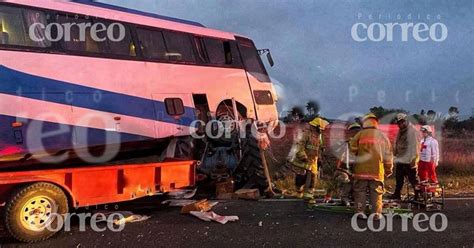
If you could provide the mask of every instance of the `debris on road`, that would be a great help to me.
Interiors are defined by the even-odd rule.
[[[227,179],[229,180],[224,180],[226,181],[216,183],[216,198],[221,200],[225,200],[234,198],[234,193],[233,195],[234,189],[234,181],[231,179]]]
[[[144,221],[152,217],[149,216],[141,215],[134,214],[133,212],[129,211],[92,211],[96,214],[101,214],[103,215],[103,219],[99,219],[97,220],[107,221],[112,223],[116,225],[121,225],[127,223],[137,222]],[[109,218],[107,217],[113,215],[117,218],[115,218],[111,220],[107,219]]]
[[[230,221],[231,222],[233,222],[239,220],[239,217],[237,216],[222,216],[217,214],[212,211],[207,212],[195,211],[191,211],[190,214],[204,221],[211,222],[209,221],[214,221],[219,223],[221,224],[225,224]]]
[[[241,199],[252,200],[257,200],[260,198],[260,194],[258,189],[240,189],[235,192],[235,193],[237,197]]]
[[[181,214],[187,214],[193,211],[206,212],[210,211],[214,206],[218,204],[218,202],[210,202],[206,199],[204,199],[199,201],[183,206],[183,208],[181,210]]]
[[[139,215],[135,215],[135,214],[133,215],[119,219],[114,220],[113,224],[114,223],[116,225],[122,225],[128,223],[139,222],[147,220],[150,218],[151,218],[151,216]]]
[[[190,214],[199,218],[200,219],[208,222],[213,221],[223,224],[225,224],[230,221],[235,221],[239,220],[238,216],[222,216],[217,214],[211,210],[214,206],[218,204],[218,202],[211,202],[206,199],[194,202],[187,205],[183,206],[181,210],[181,214]],[[182,202],[177,202],[174,204],[179,204]]]

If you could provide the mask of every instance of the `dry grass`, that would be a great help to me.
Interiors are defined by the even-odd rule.
[[[448,193],[453,194],[463,192],[474,192],[474,133],[457,133],[445,132],[440,140],[441,150],[442,151],[440,164],[437,170],[439,179],[445,186]],[[272,172],[278,172],[284,176],[275,182],[277,187],[286,191],[291,195],[295,192],[294,180],[294,176],[291,170],[285,169],[286,159],[293,143],[293,136],[294,126],[288,125],[284,138],[272,140],[272,147],[268,153],[268,157],[269,166]],[[336,162],[336,158],[327,150],[323,157],[323,178],[318,183],[318,189],[324,189],[327,185],[327,179],[331,174]],[[386,181],[386,187],[390,190],[396,184],[393,176]]]
[[[440,165],[438,169],[441,174],[459,174],[463,175],[468,174],[474,174],[474,133],[463,133],[445,132],[440,140],[441,140],[441,158]]]

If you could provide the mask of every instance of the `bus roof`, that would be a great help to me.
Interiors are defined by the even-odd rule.
[[[180,23],[197,26],[201,27],[205,27],[204,25],[200,23],[187,20],[180,19],[172,17],[164,16],[147,12],[137,10],[119,6],[109,4],[101,2],[98,2],[94,0],[71,0],[71,2],[75,2],[89,5],[108,9],[113,10],[115,10],[128,13],[133,14],[155,18],[163,20],[166,20]]]
[[[53,10],[61,11],[90,16],[119,21],[172,30],[225,39],[234,40],[236,34],[208,28],[198,23],[154,14],[107,4],[96,2],[89,0],[74,0],[70,1],[66,0],[50,0],[46,1],[28,0],[3,0],[2,2]]]

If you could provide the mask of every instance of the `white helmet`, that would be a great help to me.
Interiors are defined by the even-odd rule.
[[[423,126],[422,126],[420,130],[423,132],[432,133],[432,129],[429,125],[425,125]]]

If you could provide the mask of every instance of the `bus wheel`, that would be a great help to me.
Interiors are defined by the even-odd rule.
[[[62,228],[58,226],[63,224],[64,216],[68,211],[68,201],[66,196],[60,188],[50,183],[35,183],[23,187],[14,192],[7,204],[5,208],[5,224],[7,229],[12,236],[19,241],[31,243],[46,240],[52,236]]]
[[[263,194],[266,189],[268,185],[264,170],[263,162],[260,153],[260,149],[257,140],[252,134],[248,131],[246,137],[241,139],[242,157],[234,175],[236,182],[238,188],[258,188]]]

